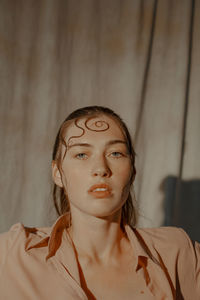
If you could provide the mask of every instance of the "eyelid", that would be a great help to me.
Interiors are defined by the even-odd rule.
[[[127,153],[127,149],[125,148],[112,148],[107,151],[111,152],[109,153],[114,152]]]

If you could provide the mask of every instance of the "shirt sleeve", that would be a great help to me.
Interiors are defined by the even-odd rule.
[[[200,244],[197,242],[192,242],[188,235],[187,234],[184,230],[180,228],[180,232],[182,235],[182,242],[180,246],[179,254],[177,262],[177,271],[178,279],[177,277],[178,282],[177,285],[179,285],[181,293],[184,299],[200,299]]]

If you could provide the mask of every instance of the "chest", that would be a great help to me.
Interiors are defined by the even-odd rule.
[[[91,268],[82,270],[82,274],[81,279],[82,287],[87,295],[89,300],[108,300],[112,299],[119,300],[124,299],[122,300],[139,299],[147,300],[153,299],[152,294],[146,286],[144,278],[140,275],[137,274],[132,266],[123,266],[120,268]]]

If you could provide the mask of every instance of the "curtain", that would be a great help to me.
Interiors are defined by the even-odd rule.
[[[169,176],[177,177],[176,196],[173,202],[173,216],[176,217],[181,200],[180,184],[182,180],[186,181],[200,178],[200,162],[199,158],[200,140],[200,83],[200,0],[68,0],[0,0],[0,74],[1,78],[0,101],[1,174],[0,181],[1,194],[0,205],[0,231],[8,230],[13,223],[21,222],[28,226],[46,226],[52,223],[56,217],[53,209],[51,193],[51,156],[54,140],[60,124],[71,111],[83,106],[94,105],[107,106],[119,113],[130,129],[137,155],[136,161],[137,173],[134,188],[139,210],[139,226],[161,226],[165,218],[165,190],[163,186]]]

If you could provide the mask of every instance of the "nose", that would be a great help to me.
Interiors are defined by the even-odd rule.
[[[95,166],[93,168],[92,172],[93,176],[106,177],[110,177],[112,173],[111,170],[108,165],[106,161],[104,160],[106,159],[98,159],[96,162]]]

